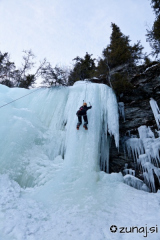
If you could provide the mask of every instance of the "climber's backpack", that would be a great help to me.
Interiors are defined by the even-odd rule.
[[[79,115],[83,116],[81,115],[86,115],[86,111],[85,111],[83,106],[81,107],[80,108],[77,112],[76,114],[77,116]]]

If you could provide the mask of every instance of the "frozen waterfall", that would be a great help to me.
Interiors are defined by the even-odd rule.
[[[99,171],[100,161],[103,169],[106,164],[108,170],[109,146],[109,138],[108,133],[114,136],[117,148],[119,140],[119,133],[117,105],[116,97],[110,88],[104,85],[93,84],[89,83],[79,82],[72,87],[65,88],[63,87],[47,89],[42,89],[1,109],[0,129],[0,133],[3,139],[0,144],[0,150],[2,154],[0,158],[0,172],[9,174],[15,180],[23,187],[31,187],[43,184],[54,177],[53,169],[59,167],[59,163],[64,164],[66,168],[70,169],[70,177],[76,178],[78,173],[92,171]],[[86,94],[86,102],[90,101],[93,107],[88,111],[89,129],[87,132],[81,127],[79,131],[76,130],[77,117],[76,112],[83,103]],[[14,99],[26,94],[29,90],[21,89],[9,89],[4,86],[0,86],[0,98],[2,105]],[[87,85],[87,95],[86,92],[86,83]]]
[[[102,84],[97,84],[82,82],[77,82],[73,87],[63,87],[40,89],[33,93],[0,109],[0,215],[0,239],[5,240],[82,240],[102,240],[121,239],[120,227],[124,226],[128,227],[135,226],[140,227],[155,227],[160,214],[159,205],[159,193],[153,195],[143,191],[138,191],[125,184],[121,173],[108,174],[100,170],[108,170],[110,139],[113,135],[117,148],[119,141],[118,108],[115,94],[110,88]],[[35,90],[9,88],[0,84],[0,102],[1,106]],[[92,109],[88,111],[88,132],[81,126],[79,131],[76,130],[77,117],[76,112],[84,100],[92,105]],[[127,240],[133,238],[137,239],[145,233],[135,233],[123,235],[123,239]],[[118,232],[113,234],[109,229],[113,224],[117,226]],[[154,240],[158,240],[158,233],[148,234]],[[135,144],[134,150],[136,156],[137,145]],[[143,184],[136,182],[137,187]],[[153,204],[148,207],[148,201]]]

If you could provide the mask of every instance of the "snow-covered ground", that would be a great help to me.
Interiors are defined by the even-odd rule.
[[[138,240],[145,238],[155,240],[160,240],[160,192],[155,194],[137,190],[125,184],[122,175],[117,173],[107,174],[101,171],[99,165],[100,156],[102,163],[108,163],[108,155],[102,146],[106,145],[107,150],[109,139],[107,131],[114,136],[117,147],[119,139],[118,127],[118,108],[115,95],[109,87],[99,84],[79,82],[72,87],[66,88],[41,89],[15,102],[0,109],[0,225],[0,240],[87,240],[134,239]],[[93,107],[88,111],[89,127],[88,132],[81,126],[79,131],[76,130],[77,117],[76,112],[84,100],[91,103]],[[0,85],[0,106],[26,94],[31,90],[10,88]],[[113,225],[117,226],[117,232],[113,233],[109,228]],[[112,227],[113,232],[116,227]]]

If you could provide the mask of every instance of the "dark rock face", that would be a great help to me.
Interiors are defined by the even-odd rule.
[[[119,151],[115,148],[114,140],[111,141],[110,156],[110,172],[117,172],[121,171],[126,163],[127,163],[134,168],[134,161],[124,154],[124,144],[126,140],[131,136],[129,135],[134,135],[135,137],[139,137],[137,128],[143,125],[149,126],[154,132],[157,128],[156,121],[155,121],[153,113],[149,102],[151,97],[152,98],[157,101],[158,106],[160,107],[160,63],[152,63],[152,65],[148,67],[149,66],[141,66],[136,69],[133,74],[130,81],[133,86],[133,89],[127,93],[127,92],[123,93],[121,96],[117,97],[119,102],[124,102],[125,110],[124,108],[125,114],[125,122],[121,116],[120,119],[120,144]]]

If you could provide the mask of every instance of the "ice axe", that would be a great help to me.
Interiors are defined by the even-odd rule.
[[[91,103],[89,101],[89,103],[91,107]],[[84,99],[83,102],[84,104]]]

